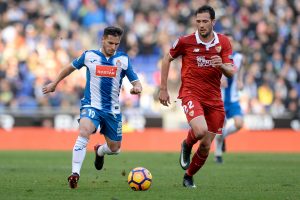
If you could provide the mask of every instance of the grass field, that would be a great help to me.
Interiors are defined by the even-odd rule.
[[[68,188],[67,177],[70,173],[71,163],[71,152],[34,152],[0,151],[0,199],[6,200],[15,199],[37,199],[41,200],[46,199],[76,199],[127,200],[131,199],[144,200],[157,200],[162,199],[166,200],[205,199],[234,200],[232,199],[291,200],[300,199],[300,154],[226,154],[224,164],[220,165],[215,164],[212,157],[209,158],[205,166],[195,177],[196,189],[188,189],[182,187],[182,178],[184,171],[179,167],[178,160],[178,153],[122,153],[117,156],[106,156],[104,169],[101,171],[95,171],[93,164],[94,154],[91,152],[88,153],[84,162],[78,189],[72,190]],[[153,183],[149,191],[139,192],[132,191],[127,184],[127,175],[131,168],[138,166],[143,166],[149,169],[153,176]]]

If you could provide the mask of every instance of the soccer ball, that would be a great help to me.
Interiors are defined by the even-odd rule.
[[[150,172],[150,171],[143,167],[137,167],[133,169],[132,169],[129,174],[128,177],[128,183],[131,189],[135,191],[144,191],[149,189],[151,185],[152,181],[152,176]]]

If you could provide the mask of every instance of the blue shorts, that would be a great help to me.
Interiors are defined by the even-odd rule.
[[[106,112],[90,107],[82,107],[80,110],[80,119],[83,118],[88,118],[92,121],[96,128],[95,133],[98,128],[99,125],[100,127],[100,131],[103,135],[107,136],[110,140],[115,141],[121,141],[122,139],[122,115],[120,114],[114,114]]]
[[[240,104],[238,103],[240,102],[232,102],[234,103],[225,104],[224,106],[226,117],[227,119],[232,118],[236,116],[243,116],[243,115]]]

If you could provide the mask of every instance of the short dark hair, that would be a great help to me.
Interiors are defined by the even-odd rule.
[[[213,21],[215,18],[215,12],[214,10],[211,6],[205,5],[200,7],[196,10],[195,15],[195,16],[200,13],[204,13],[206,12],[210,14],[210,17]]]
[[[110,27],[106,27],[104,30],[104,32],[103,36],[107,36],[109,35],[116,36],[120,36],[118,37],[122,36],[123,32],[124,31],[120,28],[112,26],[108,26]]]

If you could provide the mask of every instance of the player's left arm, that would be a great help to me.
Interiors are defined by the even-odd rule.
[[[128,67],[126,71],[126,75],[133,87],[131,88],[130,93],[133,94],[140,94],[142,91],[142,85],[137,75],[134,71],[131,64],[130,60],[128,58]]]
[[[142,91],[142,85],[140,81],[138,80],[132,82],[130,83],[134,86],[133,87],[130,91],[131,94],[140,94]]]
[[[235,75],[236,69],[233,65],[234,64],[228,63],[224,63],[226,64],[222,64],[220,68],[223,74],[228,78],[229,78],[233,77],[234,73]]]
[[[231,78],[234,74],[236,70],[236,69],[233,65],[232,63],[223,63],[222,58],[220,56],[216,55],[215,55],[211,57],[212,62],[212,66],[215,67],[219,68],[222,72],[227,78]]]
[[[222,38],[222,49],[220,53],[220,56],[216,55],[211,57],[212,61],[212,65],[215,67],[219,67],[219,68],[226,77],[230,78],[234,75],[236,71],[236,67],[234,67],[232,57],[232,47],[228,38],[227,37],[223,37],[225,38]]]

